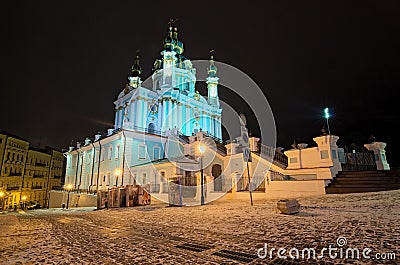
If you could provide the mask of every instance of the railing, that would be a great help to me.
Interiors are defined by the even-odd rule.
[[[9,175],[10,177],[15,176],[22,176],[22,173],[10,173]]]
[[[168,134],[165,132],[161,132],[163,131],[151,129],[137,126],[133,126],[133,130],[135,131],[144,132],[150,134],[158,135],[162,136],[166,136]]]
[[[223,145],[225,144],[222,140],[222,139],[216,137],[208,132],[205,132],[206,137],[209,137],[213,139],[214,141]]]
[[[278,172],[272,171],[270,171],[270,177],[271,181],[277,181],[290,180],[294,180],[296,179],[289,177],[291,176],[284,175]]]
[[[8,191],[19,190],[20,187],[18,186],[13,186],[11,187],[7,187],[6,190]]]
[[[344,171],[364,171],[377,170],[375,159],[375,157],[373,151],[367,151],[361,150],[363,151],[352,153],[344,153],[345,163],[341,164],[343,172]]]
[[[264,145],[260,143],[258,144],[258,148],[260,151],[260,155],[268,160],[273,160],[273,162],[276,162],[280,164],[285,167],[287,167],[288,163],[288,159],[286,155],[283,153],[278,151],[274,148],[269,146]]]
[[[170,134],[173,134],[173,131],[176,130],[178,137],[185,141],[186,142],[188,142],[188,136],[184,134],[180,131],[176,129],[172,129],[167,131],[163,131],[146,128],[137,126],[133,126],[132,130],[136,131],[163,136],[166,136]],[[216,137],[213,135],[207,132],[204,132],[206,136],[211,138],[215,141],[219,143],[224,144],[224,143],[221,139]],[[114,130],[116,132],[120,130]],[[193,132],[193,136],[195,135]]]
[[[31,189],[41,189],[44,187],[40,186],[36,185],[37,186],[31,186]]]

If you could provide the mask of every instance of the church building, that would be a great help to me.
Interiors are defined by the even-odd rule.
[[[221,198],[242,198],[250,188],[256,197],[285,197],[324,194],[325,188],[342,169],[344,150],[336,145],[338,137],[326,133],[313,139],[318,147],[306,148],[302,145],[284,152],[260,143],[259,138],[251,137],[245,146],[242,136],[224,146],[222,139],[221,119],[223,112],[220,106],[218,94],[218,71],[211,53],[207,70],[208,75],[206,79],[208,94],[205,98],[196,90],[196,70],[190,60],[184,56],[184,47],[178,36],[178,29],[169,25],[160,58],[155,60],[151,79],[151,86],[144,86],[141,77],[142,71],[138,54],[135,59],[128,82],[115,101],[115,126],[105,134],[99,133],[83,142],[79,142],[65,153],[67,159],[65,184],[77,192],[95,193],[99,191],[131,185],[142,185],[154,198],[164,201],[169,201],[168,195],[174,184],[179,184],[180,204],[193,205],[199,204],[202,193],[206,202]],[[243,152],[247,148],[251,153],[252,161],[245,161]]]

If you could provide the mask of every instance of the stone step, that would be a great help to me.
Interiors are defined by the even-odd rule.
[[[387,176],[387,174],[382,172],[373,173],[363,172],[359,172],[356,174],[352,174],[345,172],[340,172],[336,175],[338,176],[345,177],[383,177]]]
[[[369,188],[370,187],[380,188],[393,187],[399,187],[400,189],[400,184],[387,183],[383,183],[376,185],[372,185],[369,183],[355,183],[349,184],[331,183],[328,187],[365,187]]]
[[[373,181],[378,181],[382,182],[391,181],[396,181],[396,180],[400,181],[400,177],[387,176],[381,177],[345,177],[339,176],[335,178],[335,181]]]
[[[326,189],[326,193],[329,194],[335,194],[354,193],[374,192],[380,191],[383,191],[400,189],[400,187],[391,187],[384,189],[383,189],[380,187],[327,187]]]
[[[341,171],[326,188],[326,193],[330,194],[339,193],[358,193],[365,192],[382,191],[389,190],[400,189],[400,170],[393,170],[389,171]]]

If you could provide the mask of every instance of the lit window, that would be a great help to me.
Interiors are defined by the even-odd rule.
[[[328,150],[324,150],[320,152],[321,159],[328,159],[329,157]]]

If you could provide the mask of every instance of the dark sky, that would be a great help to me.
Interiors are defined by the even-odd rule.
[[[143,80],[149,75],[155,58],[159,56],[169,17],[178,18],[180,37],[185,45],[185,55],[192,59],[207,59],[209,50],[214,48],[216,59],[241,69],[254,79],[266,94],[275,116],[279,145],[288,148],[294,140],[312,143],[312,137],[318,136],[323,125],[322,110],[325,106],[331,107],[336,115],[330,120],[331,132],[341,137],[340,144],[364,143],[372,133],[378,140],[387,142],[388,159],[392,166],[400,166],[400,143],[396,126],[400,122],[398,90],[400,86],[399,68],[400,56],[400,1],[280,1],[266,1],[264,6],[250,5],[248,1],[218,3],[203,1],[78,1],[8,1],[3,3],[2,14],[1,96],[0,113],[0,128],[31,140],[36,145],[66,148],[72,140],[80,140],[112,125],[114,117],[113,102],[125,83],[137,49],[141,49],[141,60],[144,71]],[[250,130],[257,132],[255,121],[250,119]],[[220,91],[220,98],[229,102],[224,93]]]

